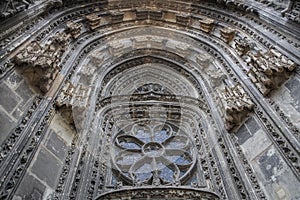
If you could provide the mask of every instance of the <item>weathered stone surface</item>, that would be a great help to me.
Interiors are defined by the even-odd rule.
[[[300,183],[295,177],[287,165],[282,158],[282,157],[275,148],[274,146],[271,146],[267,149],[259,156],[257,158],[253,164],[254,168],[255,169],[260,180],[264,186],[269,199],[279,199],[277,200],[286,199],[297,199],[300,197],[299,193]]]
[[[0,105],[9,113],[16,107],[20,100],[20,99],[5,83],[1,83],[0,86]]]
[[[236,135],[238,139],[238,143],[241,145],[245,142],[251,137],[253,136],[249,133],[249,132],[245,125],[242,125],[235,135]]]
[[[50,187],[54,188],[57,182],[60,171],[61,171],[62,163],[55,157],[46,149],[42,147],[33,163],[33,167],[32,165],[31,172],[34,174],[41,180],[47,183]]]
[[[2,143],[7,137],[9,133],[13,128],[16,124],[9,116],[8,117],[6,113],[1,110],[0,111],[0,133],[1,131],[0,138],[0,144],[2,144]]]
[[[41,200],[44,194],[46,187],[42,182],[30,174],[28,173],[26,173],[26,174],[14,196],[13,200]]]
[[[271,145],[271,142],[268,137],[264,131],[260,129],[260,130],[256,132],[252,135],[252,133],[248,140],[241,145],[241,146],[244,151],[245,155],[248,158],[246,159],[252,160],[262,152],[270,145]]]
[[[64,8],[52,9],[43,12],[43,8],[62,0],[39,0],[27,11],[0,23],[0,121],[0,141],[6,141],[0,147],[0,199],[47,199],[91,200],[112,197],[119,199],[202,199],[273,199],[299,199],[299,141],[300,114],[299,71],[296,67],[300,60],[299,26],[275,13],[259,7],[280,9],[285,17],[295,10],[290,0],[219,0],[215,1],[169,0],[135,0],[129,1],[117,0],[101,1],[63,0]],[[40,101],[30,102],[39,91],[41,96]],[[17,0],[9,0],[10,6],[19,5]],[[279,86],[291,77],[285,86]],[[15,125],[11,118],[19,124],[10,131]]]
[[[67,149],[66,145],[62,139],[53,131],[50,131],[48,141],[47,139],[46,145],[47,149],[51,151],[54,155],[62,161],[63,161],[66,154]]]
[[[22,76],[20,75],[16,72],[13,73],[9,76],[7,77],[6,82],[10,87],[14,89],[18,87],[19,83],[23,80]]]
[[[254,117],[252,117],[248,119],[245,123],[248,129],[251,133],[253,136],[260,128],[259,124],[257,123]]]
[[[300,114],[300,91],[299,93],[300,89],[300,79],[298,77],[294,77],[292,78],[288,81],[287,82],[285,85],[289,90],[292,97],[293,97],[294,101],[295,108]]]
[[[23,82],[22,82],[15,91],[16,91],[16,92],[23,100],[23,102],[27,102],[28,100],[28,99],[32,98],[33,94],[33,93],[29,87],[28,85]]]

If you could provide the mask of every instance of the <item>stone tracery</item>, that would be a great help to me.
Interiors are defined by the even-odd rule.
[[[273,113],[273,107],[267,102],[260,102],[260,92],[265,95],[280,86],[285,79],[267,77],[271,80],[262,80],[267,87],[274,82],[267,92],[256,80],[252,83],[246,78],[256,74],[246,72],[250,67],[255,68],[263,67],[259,61],[264,59],[271,69],[277,71],[286,66],[288,71],[293,71],[300,57],[292,49],[299,49],[299,42],[293,35],[297,30],[282,31],[254,15],[247,14],[248,10],[255,11],[246,4],[234,1],[234,5],[247,12],[233,11],[228,6],[228,13],[219,8],[215,9],[208,2],[134,1],[123,3],[119,1],[99,2],[80,7],[81,3],[64,1],[67,11],[52,10],[48,17],[52,19],[39,32],[35,34],[38,54],[53,53],[51,45],[58,47],[66,39],[69,46],[56,56],[47,58],[49,62],[42,66],[50,70],[54,70],[53,74],[42,74],[47,83],[44,88],[40,79],[30,84],[38,86],[48,99],[42,99],[39,108],[47,111],[55,98],[57,107],[65,106],[72,107],[80,105],[84,110],[72,110],[74,116],[81,116],[81,128],[75,127],[73,142],[67,157],[56,188],[52,193],[54,199],[63,199],[66,193],[73,199],[113,198],[118,199],[126,197],[141,198],[137,193],[144,184],[153,186],[172,185],[163,192],[159,189],[141,188],[147,198],[173,196],[179,198],[264,199],[273,195],[262,190],[263,179],[255,174],[253,168],[257,166],[233,135],[229,136],[224,127],[237,131],[248,123],[247,116],[256,116],[259,123],[278,150],[284,162],[288,164],[297,178],[299,171],[299,145],[294,139],[294,131],[286,127],[286,119],[280,114],[270,117],[267,113]],[[46,116],[37,128],[36,135],[30,135],[29,129],[23,130],[33,111],[29,110],[29,117],[25,116],[19,128],[13,131],[5,144],[5,154],[0,157],[12,163],[10,168],[1,167],[1,197],[11,198],[16,190],[11,187],[20,184],[26,170],[25,163],[32,161],[32,151],[41,139],[40,135],[50,135],[46,132],[47,120],[58,114],[38,114],[34,116]],[[190,141],[198,150],[183,153],[188,163],[184,166],[166,158],[168,150],[165,141],[144,141],[138,136],[121,132],[119,128],[134,124],[139,120],[149,120],[149,118],[169,120],[168,124],[179,124],[186,136],[168,136],[179,141]],[[36,54],[25,46],[11,55],[9,50],[1,55],[1,77],[9,76],[12,69],[22,63],[28,65],[29,69],[40,67],[40,63],[31,65],[23,55]],[[129,155],[128,145],[131,141],[138,149],[130,149],[140,153],[138,164],[122,165],[120,159]],[[113,144],[122,151],[116,152],[116,165],[120,172],[124,167],[128,173],[120,176],[106,164],[111,162],[110,152]],[[145,164],[149,164],[150,176],[138,181],[137,172]],[[28,148],[21,148],[19,134],[33,136]],[[160,171],[144,157],[151,158],[167,168]],[[15,159],[7,154],[18,148],[23,150],[23,154]],[[270,49],[278,37],[289,46],[277,44],[276,51]],[[6,51],[10,45],[22,40],[0,41]],[[195,172],[197,178],[193,180],[182,180],[179,172],[188,178]],[[50,39],[54,43],[47,44],[47,40],[57,32],[62,34],[55,39]],[[62,12],[60,16],[54,17],[51,12]],[[64,109],[56,108],[64,117]],[[15,55],[13,63],[7,60]],[[56,59],[53,69],[51,59]],[[181,172],[188,167],[190,172]],[[189,185],[189,190],[180,186]],[[175,154],[184,150],[171,151]],[[268,53],[262,54],[255,54],[261,51]],[[276,59],[276,63],[272,62],[271,57]],[[239,15],[238,21],[233,15]],[[228,101],[219,101],[220,97]],[[247,20],[255,25],[250,26]],[[128,188],[132,188],[132,192],[128,192]],[[52,123],[51,128],[57,128]],[[69,189],[67,183],[72,183]],[[63,26],[63,22],[70,22]],[[76,170],[69,170],[75,166]],[[99,8],[93,9],[96,4]],[[267,35],[264,31],[273,35]]]
[[[145,124],[141,121],[130,128],[126,127],[127,132],[123,133],[123,129],[117,136],[115,140],[115,144],[118,148],[115,156],[115,163],[122,174],[127,173],[126,177],[136,184],[163,185],[174,184],[177,182],[183,184],[183,180],[187,175],[191,176],[191,172],[190,172],[195,164],[195,152],[191,151],[193,147],[189,138],[183,132],[176,127],[172,128],[171,124],[164,124],[152,122]],[[177,128],[177,130],[172,129]]]

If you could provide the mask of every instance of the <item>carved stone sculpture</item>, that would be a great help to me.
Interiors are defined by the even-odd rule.
[[[269,95],[270,91],[277,87],[288,77],[289,73],[296,68],[296,64],[292,61],[288,59],[280,53],[274,50],[275,49],[271,49],[265,53],[257,52],[256,54],[252,53],[248,53],[248,55],[251,59],[247,62],[250,67],[247,73],[251,81],[253,82],[263,95]]]
[[[111,22],[114,23],[119,23],[123,21],[123,19],[124,13],[122,12],[112,11],[111,14]]]
[[[232,87],[225,87],[225,90],[220,93],[220,97],[222,101],[224,108],[223,106],[224,111],[225,125],[227,130],[231,130],[238,127],[245,119],[251,111],[252,110],[254,105],[247,93],[246,93],[239,83]]]
[[[236,50],[240,56],[243,56],[244,55],[251,49],[252,45],[249,40],[245,37],[243,38],[235,39],[235,44]]]
[[[56,100],[56,104],[59,108],[60,107],[64,105],[69,107],[70,106],[86,106],[88,97],[90,92],[90,89],[83,87],[85,86],[79,85],[74,85],[70,82],[66,83],[61,92],[58,96]]]
[[[70,82],[67,82],[58,96],[55,102],[56,106],[58,107],[62,114],[64,119],[70,124],[73,125],[76,130],[81,130],[82,128],[82,122],[84,121],[85,113],[85,109],[87,105],[88,99],[90,92],[90,88],[88,89],[81,85],[74,85]]]
[[[86,16],[86,19],[88,23],[89,28],[92,30],[94,30],[98,28],[99,26],[100,28],[101,22],[101,17],[100,17],[94,13],[91,14]]]
[[[221,29],[220,28],[221,37],[226,43],[230,43],[233,39],[235,35],[235,30],[229,27],[225,27]]]
[[[21,69],[31,84],[40,90],[44,94],[48,92],[52,85],[60,70],[59,62],[64,52],[66,47],[69,42],[69,36],[64,32],[58,32],[53,36],[52,36],[46,44],[42,45],[35,41],[31,42],[27,47],[23,49],[13,58],[13,62],[18,66],[22,67]]]
[[[5,18],[11,16],[16,13],[20,12],[29,8],[30,5],[34,3],[32,0],[15,1],[13,0],[7,0],[0,3],[1,10],[0,8],[0,18]]]
[[[78,23],[72,21],[68,21],[66,24],[66,33],[71,34],[71,35],[73,39],[77,39],[80,34],[82,27],[82,25]]]
[[[209,33],[213,31],[214,27],[214,20],[209,18],[204,18],[206,19],[199,20],[200,26],[200,30],[204,31],[205,33]]]
[[[58,58],[59,56],[55,53],[50,50],[46,50],[41,47],[37,42],[33,42],[26,48],[21,51],[15,56],[13,60],[18,66],[22,66],[23,73],[24,73],[32,84],[41,90],[42,93],[45,93],[49,90],[52,83],[58,74],[59,70],[58,62],[59,62]]]

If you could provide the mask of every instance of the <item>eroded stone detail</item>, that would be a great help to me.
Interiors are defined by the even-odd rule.
[[[0,160],[0,164],[4,161],[6,157],[10,154],[18,140],[21,135],[22,137],[22,134],[27,124],[30,123],[30,120],[32,117],[39,104],[40,104],[42,99],[40,97],[36,97],[33,101],[32,105],[30,107],[27,112],[24,116],[20,122],[16,127],[11,133],[8,138],[4,142],[1,146]]]
[[[229,43],[234,39],[235,35],[235,30],[229,27],[225,27],[221,29],[220,28],[221,38],[227,43]]]
[[[168,21],[173,23],[168,24],[164,24],[164,18],[166,10],[160,10],[154,9],[150,12],[151,9],[146,8],[147,6],[153,8],[157,6],[162,7],[169,9],[178,9],[179,12],[190,8],[188,3],[176,3],[176,7],[174,4],[170,4],[170,1],[163,2],[155,1],[152,5],[145,1],[134,1],[123,3],[119,1],[114,1],[111,6],[119,12],[113,17],[114,13],[109,12],[109,16],[110,22],[113,28],[120,28],[129,27],[132,25],[150,25],[161,25],[165,27],[170,27],[174,28],[174,24],[177,20],[178,26],[175,27],[181,30],[188,29],[190,24],[182,24],[188,20],[196,20],[188,17],[184,18],[180,18],[179,15],[184,15],[176,13],[176,21]],[[236,67],[236,66],[241,67],[242,61],[236,59],[234,54],[233,54],[228,50],[230,47],[224,43],[219,44],[217,39],[216,41],[215,36],[220,37],[216,32],[211,31],[210,35],[206,34],[200,34],[198,35],[194,32],[190,30],[184,30],[188,33],[191,33],[200,38],[204,41],[205,45],[200,44],[206,49],[204,50],[208,52],[217,59],[221,63],[222,69],[216,72],[212,71],[206,71],[209,82],[206,86],[210,85],[215,88],[222,86],[222,81],[227,77],[223,74],[226,70],[228,73],[228,82],[232,81],[235,82],[239,81],[236,75],[232,72],[232,68]],[[215,11],[206,10],[204,7],[199,6],[196,10],[193,14],[197,13],[202,19],[202,14],[209,17],[213,18],[216,22],[215,24],[216,28],[220,28],[220,23],[223,28],[223,23],[230,24],[235,27],[239,27],[240,32],[239,35],[243,35],[247,34],[254,38],[255,42],[260,45],[264,47],[270,47],[272,40],[268,37],[257,34],[256,29],[258,28],[249,27],[238,20],[232,18],[221,14]],[[237,168],[232,163],[233,160],[230,156],[231,152],[226,149],[227,144],[223,141],[219,139],[219,143],[224,149],[224,155],[228,162],[226,165],[230,166],[230,170],[232,170],[232,178],[237,181],[237,186],[240,190],[243,198],[246,193],[243,184],[242,178],[239,176]],[[101,162],[95,162],[95,169],[102,171],[97,174],[97,172],[94,172],[93,177],[96,173],[96,178],[94,177],[94,180],[101,180],[101,184],[94,184],[96,188],[93,188],[94,193],[103,193],[104,184],[107,173],[106,164],[108,160],[103,159]],[[70,14],[66,15],[52,23],[50,28],[45,29],[42,33],[38,35],[39,40],[41,40],[50,33],[54,33],[56,28],[60,28],[58,25],[62,22],[71,17],[78,16],[79,13],[82,12],[86,14],[92,12],[89,8],[82,9],[78,9],[79,11],[70,12],[69,9]],[[83,36],[83,40],[77,42],[71,47],[68,55],[64,57],[64,64],[67,60],[69,63],[72,57],[73,60],[72,54],[77,52],[77,48],[81,48],[82,41],[87,41],[97,37],[102,37],[104,32],[111,29],[108,29],[102,30],[95,30],[92,35],[88,33]],[[213,159],[215,155],[211,154],[208,154],[209,159],[202,157],[201,162],[201,166],[204,166],[205,170],[204,169],[205,173],[209,173],[208,168],[213,170],[212,174],[216,174],[217,180],[217,181],[212,184],[217,184],[222,187],[221,179],[222,175],[218,174],[216,171],[218,168],[217,161]],[[68,75],[68,79],[73,76],[76,68],[80,65],[80,61],[85,58],[89,51],[94,49],[98,44],[105,43],[105,39],[101,38],[97,42],[87,45],[87,46],[74,62],[74,64]],[[121,23],[122,19],[121,18],[126,16],[122,16],[123,9],[131,8],[126,11],[127,12],[134,7],[132,5],[145,3],[146,2],[144,10],[140,9],[136,11],[134,9],[132,12],[137,13],[137,20],[149,19],[144,21],[146,22],[136,21],[134,22],[129,20],[135,20],[135,18],[127,18],[129,23]],[[290,157],[289,153],[292,148],[288,144],[286,140],[284,140],[284,145],[282,145],[282,140],[276,140],[279,147],[278,148],[282,150],[283,154],[288,155],[289,159],[286,160],[294,165],[294,154]],[[290,39],[284,38],[283,32],[276,29],[272,29],[272,26],[262,22],[263,30],[276,35],[276,38],[282,37],[282,41],[286,42],[286,41]],[[141,100],[145,100],[143,101],[151,100],[149,101],[162,99],[164,101],[170,101],[170,103],[175,103],[173,96],[169,96],[165,97],[157,95],[153,97],[150,94],[154,92],[146,92],[145,98]],[[147,111],[147,105],[143,105],[146,106],[140,109],[135,107],[131,108],[135,115],[122,115],[123,119],[129,119],[133,117],[137,119],[140,117],[145,117],[145,115],[140,113],[140,111]],[[256,192],[259,196],[261,189],[257,186],[256,181],[257,180],[253,178],[253,174],[250,169],[249,173],[249,167],[245,163],[244,167],[247,173],[248,179],[250,176],[250,180],[256,189]],[[140,47],[143,47],[144,43],[148,47],[149,44],[154,46],[150,46],[154,48],[162,49],[166,47],[164,43],[159,44],[160,41],[156,41],[155,46],[153,44],[153,36],[147,42],[143,41],[140,42]],[[104,119],[105,122],[105,130],[111,130],[106,132],[108,135],[112,133],[111,127],[114,122],[113,120]],[[225,52],[225,55],[218,55],[221,54],[214,49],[206,46],[206,42],[214,44]],[[261,22],[252,16],[246,16],[247,19],[256,26],[257,25],[260,29]],[[240,55],[245,55],[249,54],[248,45],[241,44],[240,47],[242,53]],[[113,51],[117,52],[113,54],[118,56],[125,52],[122,52],[122,45],[118,46],[118,43]],[[100,87],[105,87],[109,79],[124,69],[119,69],[112,73],[110,77],[106,80],[104,82]],[[178,60],[177,58],[166,54],[159,53],[159,56],[170,59]],[[132,98],[119,98],[122,100],[132,100],[138,102],[140,97],[137,95]],[[185,57],[186,49],[180,47],[175,49],[182,55]],[[119,182],[119,181],[112,185],[117,189],[124,187],[123,183]],[[224,33],[222,37],[225,42],[230,42],[227,38],[231,38],[230,34]],[[74,181],[77,185],[78,174],[82,173],[81,169],[75,172]],[[200,76],[197,71],[192,68],[187,68],[193,73],[191,73],[199,78]],[[177,114],[171,115],[170,113],[170,119],[177,120],[181,117]],[[110,101],[109,98],[104,100],[101,109],[105,106],[109,105]],[[120,56],[111,62],[123,61],[126,57]],[[191,103],[198,104],[197,101],[192,100],[188,99],[188,101],[184,100],[183,103]],[[197,87],[199,92],[201,92],[201,88],[197,82],[193,81],[193,84]],[[237,64],[233,66],[229,66],[227,61],[232,59],[233,63]],[[297,41],[291,41],[290,45],[297,47]],[[3,66],[4,73],[7,69],[13,68],[10,66]],[[189,74],[185,71],[180,73],[188,78]],[[84,187],[79,184],[74,187],[75,188],[81,189]],[[240,13],[236,13],[238,17],[245,18]],[[103,13],[98,10],[97,13],[101,17]],[[201,147],[201,142],[197,141],[196,145]],[[192,187],[201,187],[196,184],[192,184]],[[240,160],[243,160],[243,163],[247,162],[241,156]],[[190,58],[191,54],[187,53],[186,56]],[[77,33],[78,30],[74,31],[74,37]],[[136,51],[130,55],[135,56]],[[96,196],[90,196],[90,199],[94,198]],[[79,4],[78,2],[74,2],[74,5]],[[67,6],[69,1],[65,1]],[[198,26],[196,32],[200,30]],[[185,61],[180,63],[185,65]],[[125,67],[130,67],[131,63]],[[76,193],[72,197],[76,198]],[[200,105],[204,102],[198,102]],[[207,151],[211,150],[209,146]],[[207,177],[211,176],[206,174],[205,176]],[[177,8],[178,5],[183,6]],[[1,67],[1,75],[2,73],[2,65]],[[205,112],[209,113],[209,110],[205,111]],[[281,116],[281,112],[277,114]],[[213,179],[214,178],[208,178],[208,180]],[[91,181],[91,185],[93,185],[93,181]],[[108,140],[111,137],[107,136]],[[286,121],[284,117],[282,120]],[[146,56],[150,51],[145,54]],[[149,59],[148,56],[145,60]],[[171,38],[174,35],[170,35]],[[170,48],[169,50],[175,50]],[[191,77],[189,80],[193,80]],[[265,118],[261,120],[265,121]],[[204,137],[210,137],[209,135]],[[205,7],[207,5],[204,3]],[[274,137],[275,134],[272,133]],[[201,149],[199,147],[199,152]],[[174,183],[175,185],[179,183]],[[104,125],[104,123],[100,125]],[[237,153],[241,153],[240,151]],[[205,10],[204,12],[201,11]],[[64,105],[63,103],[60,104]],[[277,131],[281,132],[280,130]],[[250,47],[251,50],[251,44]]]
[[[270,91],[277,87],[284,81],[289,77],[289,72],[293,71],[296,67],[296,64],[285,56],[273,49],[271,49],[265,53],[257,52],[256,54],[249,52],[248,55],[250,59],[247,64],[251,67],[250,68],[247,73],[251,80],[253,82],[263,95],[269,95]]]
[[[224,119],[225,117],[225,125],[227,130],[230,130],[239,126],[245,119],[249,114],[253,108],[254,105],[247,93],[244,90],[239,84],[234,85],[236,86],[230,87],[225,87],[225,90],[221,93],[220,94],[220,99],[222,100],[224,108],[225,114]]]
[[[71,34],[71,35],[73,39],[77,39],[81,33],[82,26],[83,25],[72,21],[68,21],[66,24],[66,30],[65,30],[67,34]]]
[[[22,147],[18,157],[14,161],[10,163],[10,167],[4,171],[1,175],[0,186],[0,199],[12,198],[13,194],[13,191],[17,184],[19,184],[26,171],[27,168],[32,159],[35,154],[38,147],[46,133],[49,124],[51,120],[54,115],[55,110],[53,104],[45,114],[41,120],[38,126],[33,133],[29,134],[26,142],[24,146]]]
[[[70,82],[67,82],[62,89],[61,93],[58,96],[56,100],[56,104],[58,108],[62,113],[66,122],[73,126],[79,131],[82,129],[83,122],[85,117],[86,111],[87,106],[91,90],[91,88],[87,88],[82,85],[74,85]]]
[[[52,85],[58,74],[61,68],[59,65],[62,56],[66,49],[66,45],[70,42],[68,40],[70,36],[63,32],[58,32],[53,37],[49,39],[49,42],[43,45],[36,41],[31,42],[28,46],[19,52],[14,58],[14,63],[21,68],[22,72],[27,78],[33,86],[37,87],[43,94],[47,93]]]
[[[86,19],[88,23],[88,25],[91,30],[95,30],[96,29],[99,27],[100,27],[101,23],[101,17],[98,16],[94,13],[91,14],[86,16]]]
[[[205,19],[199,20],[200,26],[200,30],[204,31],[206,33],[211,33],[213,31],[214,27],[214,25],[215,21],[213,19],[207,18],[203,18]]]

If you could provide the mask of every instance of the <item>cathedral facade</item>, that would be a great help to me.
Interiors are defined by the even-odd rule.
[[[154,200],[163,199],[186,200],[201,199],[205,200],[218,199],[238,200],[243,199],[300,200],[300,11],[300,2],[296,0],[180,0],[22,0],[8,0],[0,2],[0,199],[24,200]]]

